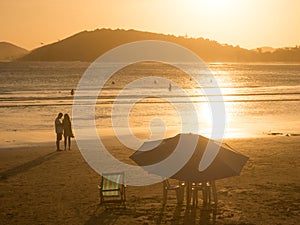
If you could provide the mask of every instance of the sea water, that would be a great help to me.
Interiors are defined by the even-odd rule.
[[[142,139],[171,136],[184,130],[210,137],[213,125],[210,106],[206,90],[221,89],[225,110],[226,126],[224,137],[229,138],[256,137],[269,134],[296,135],[300,133],[300,64],[286,64],[214,63],[208,64],[209,71],[205,68],[200,70],[192,65],[188,65],[194,76],[187,74],[177,68],[160,63],[145,62],[126,67],[112,76],[105,84],[99,91],[95,107],[95,124],[100,135],[128,135],[128,126],[132,135]],[[0,62],[0,130],[1,134],[0,141],[1,146],[53,141],[55,137],[54,128],[54,120],[59,112],[72,114],[74,95],[71,95],[71,90],[75,90],[75,95],[84,101],[89,99],[89,84],[85,88],[86,92],[82,92],[77,89],[77,85],[90,64],[83,62]],[[187,117],[191,114],[190,109],[191,103],[196,110],[197,120],[182,121],[182,117]],[[106,69],[116,65],[107,64],[97,78],[101,80]],[[126,125],[112,122],[125,119]],[[184,105],[180,110],[176,109],[176,104]],[[182,89],[190,99],[182,95]],[[139,99],[134,104],[131,99]],[[130,111],[122,110],[129,107]],[[220,100],[217,95],[216,101]],[[133,85],[138,81],[138,85]]]

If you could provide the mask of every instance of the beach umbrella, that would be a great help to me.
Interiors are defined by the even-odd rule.
[[[163,177],[167,177],[184,181],[193,182],[205,182],[239,175],[248,158],[245,156],[235,151],[230,147],[199,135],[191,134],[179,134],[173,137],[161,140],[145,142],[135,153],[129,157],[140,166],[141,166],[147,171]],[[190,154],[183,166],[178,167],[166,164],[157,168],[154,166],[158,163],[167,162],[166,159],[172,155],[178,158],[174,160],[180,161],[185,157],[185,154]],[[201,158],[211,151],[218,149],[213,160],[204,170],[199,169]],[[168,176],[169,172],[168,170],[174,170],[175,167],[177,171],[171,171],[172,176]],[[176,154],[172,154],[176,150]]]

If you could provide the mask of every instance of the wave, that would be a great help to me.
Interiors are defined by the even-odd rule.
[[[30,103],[22,102],[23,103],[4,104],[0,105],[0,108],[21,107],[39,107],[60,106],[72,106],[74,102],[59,102],[61,103],[53,102],[49,103],[31,102]],[[260,102],[299,102],[300,98],[296,98],[298,99],[259,99],[239,100],[227,100],[221,101],[213,100],[209,102],[216,102],[235,103],[239,103]],[[123,104],[131,104],[131,102],[123,101],[125,102],[119,102],[115,103],[114,101],[99,101],[95,104],[98,105],[102,105]],[[137,103],[139,104],[169,104],[168,102],[156,101],[142,101],[142,100]],[[192,103],[206,103],[209,101],[205,100],[195,100],[197,101],[192,101]],[[172,103],[180,103],[184,104],[188,102],[184,101],[172,101]]]
[[[240,97],[248,96],[246,97],[257,96],[275,96],[300,95],[300,92],[268,92],[264,93],[238,93],[220,94],[222,95],[214,94],[192,94],[188,95],[188,97],[193,98],[201,97],[214,96],[218,97],[222,96],[235,97],[242,96]],[[75,96],[22,96],[18,96],[2,95],[0,98],[0,102],[3,101],[35,101],[60,100],[73,100]],[[141,94],[136,94],[114,95],[104,95],[96,96],[98,100],[99,99],[114,99],[117,97],[121,99],[152,98],[156,98],[156,96],[162,97],[171,98],[176,98],[187,97],[185,96],[173,94],[166,95],[159,95],[159,93],[156,95],[154,91],[152,96]],[[79,95],[75,97],[78,99],[83,99],[81,100],[95,98],[95,96],[93,96]]]

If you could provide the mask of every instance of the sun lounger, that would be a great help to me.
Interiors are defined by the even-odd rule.
[[[124,173],[105,173],[107,174],[103,174],[100,185],[98,185],[100,196],[100,204],[113,203],[119,203],[125,207],[126,207],[125,203],[126,201],[126,195],[125,190],[126,186],[124,184]]]

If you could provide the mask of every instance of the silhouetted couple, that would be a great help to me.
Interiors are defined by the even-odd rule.
[[[55,130],[57,135],[56,142],[57,151],[61,151],[60,146],[60,142],[62,139],[63,134],[64,136],[64,150],[66,150],[67,145],[69,150],[70,150],[71,144],[71,137],[75,137],[73,135],[70,117],[69,116],[68,114],[65,114],[63,119],[62,120],[63,114],[61,113],[60,112],[55,120]]]

